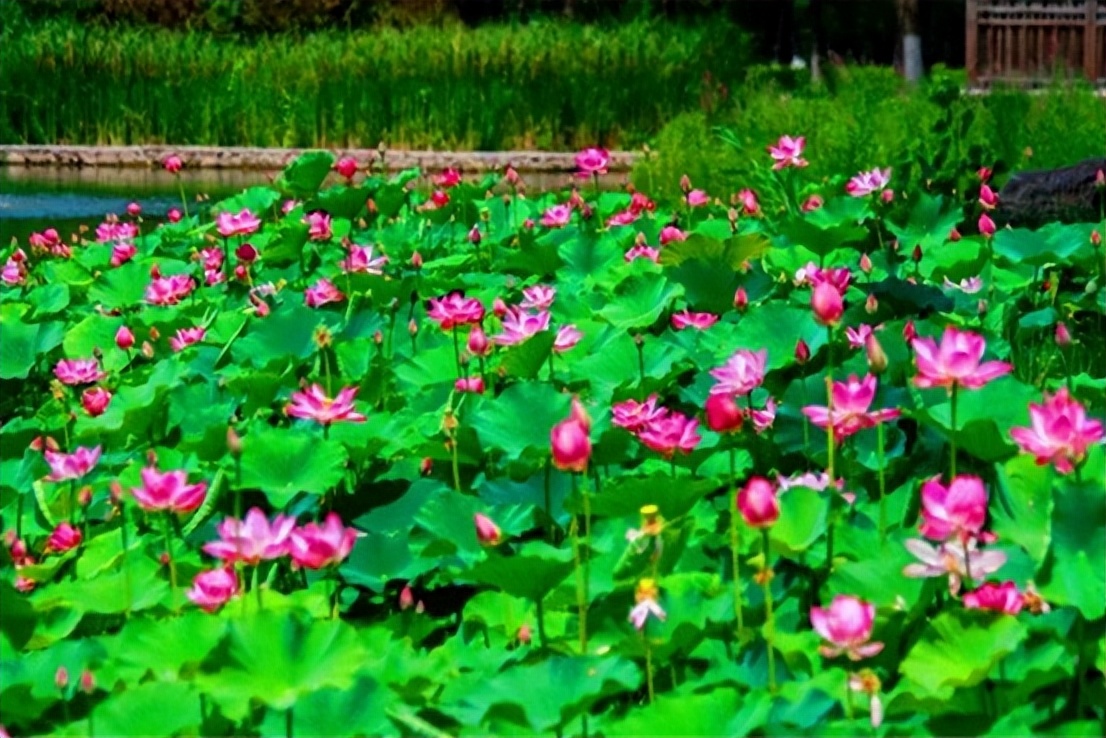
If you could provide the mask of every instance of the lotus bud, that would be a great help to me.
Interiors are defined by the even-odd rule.
[[[957,242],[961,239],[961,235],[958,230],[954,226],[950,231],[948,235],[948,240],[953,242]]]
[[[796,344],[794,352],[794,356],[797,362],[801,365],[805,365],[809,360],[811,356],[810,350],[808,345],[801,337]]]
[[[736,291],[734,296],[733,303],[734,307],[740,312],[744,312],[747,308],[748,304],[748,298],[747,293],[744,287],[739,287]]]
[[[986,300],[980,299],[977,305],[977,311],[979,316],[985,316],[988,310],[988,304]]]
[[[996,227],[994,221],[985,213],[980,216],[978,223],[978,228],[981,234],[988,238],[994,235],[996,231]]]
[[[778,520],[780,510],[775,488],[769,481],[761,477],[754,477],[742,488],[737,493],[737,507],[747,525],[756,528],[770,527]]]
[[[859,267],[864,274],[870,274],[872,270],[872,262],[868,254],[866,253],[862,255],[859,263]]]
[[[490,351],[491,345],[486,334],[480,325],[476,323],[470,330],[467,343],[467,348],[473,355],[481,357],[488,355]]]
[[[149,341],[144,341],[141,347],[141,352],[144,357],[148,359],[152,359],[155,353],[154,349],[152,345]]]
[[[78,504],[82,507],[87,507],[91,504],[92,498],[92,488],[86,485],[79,490],[78,495]]]
[[[874,333],[868,335],[865,341],[865,348],[868,365],[871,372],[876,375],[882,374],[886,369],[888,365],[888,358],[886,354]]]
[[[493,302],[492,309],[494,315],[501,319],[507,314],[508,308],[506,304],[502,299],[503,298],[496,297]]]
[[[1091,231],[1090,240],[1093,246],[1098,247],[1102,242],[1102,235],[1100,231],[1096,229]]]
[[[140,215],[142,211],[141,205],[136,202],[132,202],[127,205],[127,213],[133,217],[136,217]]]
[[[63,690],[69,685],[69,674],[67,668],[64,666],[59,666],[56,671],[54,681],[56,686],[59,690]]]
[[[904,326],[902,334],[904,339],[908,345],[918,336],[915,326],[912,320],[908,320]]]
[[[413,318],[408,321],[408,330],[409,334],[413,337],[417,335],[418,331],[418,325],[416,320]]]
[[[415,602],[413,593],[409,585],[405,585],[400,593],[398,602],[400,610],[404,611],[414,606]]]
[[[681,190],[686,193],[691,189],[691,183],[689,178],[687,174],[685,174],[680,178],[679,185]]]
[[[881,192],[880,199],[885,203],[889,203],[893,201],[894,197],[894,189],[886,189]]]
[[[718,433],[728,433],[740,431],[743,423],[743,415],[733,396],[729,394],[710,394],[706,400],[705,409],[708,428]]]
[[[81,674],[79,682],[80,689],[86,694],[91,694],[96,690],[95,681],[92,673],[89,669],[84,669]]]
[[[1070,333],[1064,322],[1058,322],[1055,331],[1055,340],[1058,346],[1062,347],[1066,347],[1070,345],[1072,341],[1072,338]]]
[[[489,517],[477,512],[474,516],[474,522],[477,538],[481,545],[486,546],[495,546],[502,542],[502,535],[498,526]]]
[[[233,426],[228,426],[226,436],[226,443],[228,451],[233,457],[237,458],[241,456],[243,450],[242,443],[242,439]]]
[[[1106,189],[1106,171],[1100,169],[1096,171],[1095,182],[1096,188],[1101,189]]]
[[[428,476],[431,474],[433,467],[433,460],[429,457],[424,457],[420,462],[419,469],[420,475],[424,477]]]
[[[127,326],[123,325],[118,330],[115,336],[115,342],[118,348],[125,350],[129,350],[135,344],[135,338],[133,333]]]
[[[375,344],[380,345],[383,343],[383,333],[379,329],[374,332],[373,336],[373,340]]]
[[[552,460],[555,467],[561,470],[582,473],[586,471],[592,449],[588,431],[590,420],[584,412],[582,419],[577,412],[578,403],[574,402],[573,411],[569,418],[557,424],[552,428],[550,436]]]
[[[879,308],[879,303],[873,292],[869,294],[865,302],[865,310],[870,315],[875,314]]]
[[[921,248],[919,244],[916,244],[912,252],[912,259],[915,263],[919,263],[923,257],[923,253]]]
[[[518,629],[517,638],[520,644],[527,645],[531,643],[532,639],[532,631],[530,625],[525,623]]]
[[[816,318],[822,325],[833,326],[839,322],[843,314],[844,309],[842,296],[835,286],[829,282],[820,282],[812,291],[811,305]]]

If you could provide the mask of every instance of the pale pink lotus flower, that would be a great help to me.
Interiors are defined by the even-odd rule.
[[[340,517],[335,512],[330,512],[322,525],[312,522],[298,528],[294,528],[290,534],[288,551],[294,566],[316,570],[337,565],[347,558],[360,534],[352,527],[348,528],[344,526]]]
[[[106,411],[112,397],[112,393],[101,387],[88,388],[82,393],[81,400],[82,407],[89,416],[96,417]]]
[[[163,169],[171,174],[175,174],[179,173],[183,165],[181,157],[175,154],[172,154],[165,157],[162,162]]]
[[[737,196],[742,206],[744,214],[749,215],[756,215],[760,213],[760,207],[757,195],[753,190],[747,188],[741,190]]]
[[[137,253],[137,249],[135,245],[130,242],[123,241],[113,244],[110,260],[111,266],[117,268],[130,261]]]
[[[823,207],[824,203],[824,199],[818,195],[811,195],[805,200],[800,207],[800,210],[805,213],[813,212]]]
[[[688,417],[679,412],[667,411],[663,415],[653,418],[638,434],[639,440],[649,448],[661,454],[666,458],[671,458],[676,451],[689,455],[702,440],[698,432],[699,420]]]
[[[365,246],[354,244],[349,247],[348,257],[339,262],[339,266],[344,273],[362,273],[379,276],[383,274],[383,268],[388,260],[387,256],[374,257],[374,250],[372,245]]]
[[[981,362],[987,344],[981,335],[968,331],[962,331],[952,326],[947,326],[938,345],[932,338],[917,338],[911,341],[918,371],[913,381],[917,387],[924,388],[960,386],[971,389],[980,388],[992,380],[1011,372],[1013,368],[1011,364],[999,361]]]
[[[877,381],[875,375],[867,374],[862,381],[856,375],[852,375],[844,382],[834,382],[831,389],[833,407],[811,405],[803,408],[803,414],[818,427],[823,429],[832,426],[834,439],[839,442],[861,430],[874,427],[878,423],[886,422],[900,416],[901,412],[897,409],[868,410],[876,395]]]
[[[365,422],[366,416],[355,411],[354,400],[360,388],[354,386],[344,387],[334,399],[329,398],[320,384],[312,384],[304,390],[295,392],[291,396],[291,401],[285,408],[285,414],[291,417],[313,420],[322,425],[327,426],[337,422]]]
[[[762,384],[766,369],[767,351],[763,349],[755,352],[745,349],[739,349],[728,358],[725,364],[709,372],[718,382],[710,389],[710,394],[722,394],[742,396],[747,395]]]
[[[13,256],[6,261],[0,274],[0,278],[6,284],[13,286],[22,285],[26,277],[25,259],[17,259]],[[19,253],[23,253],[20,249]]]
[[[1087,418],[1086,410],[1078,401],[1071,397],[1066,387],[1063,387],[1052,396],[1045,392],[1043,404],[1029,403],[1031,426],[1012,428],[1010,432],[1012,438],[1023,452],[1034,455],[1038,465],[1053,464],[1060,474],[1070,474],[1085,458],[1088,447],[1101,441],[1104,435],[1103,425],[1100,421]]]
[[[834,285],[828,282],[823,282],[815,286],[812,292],[811,306],[817,321],[823,325],[834,326],[841,320],[844,311],[843,296]]]
[[[767,147],[774,162],[772,169],[779,170],[789,167],[806,167],[809,163],[801,157],[805,146],[805,136],[793,137],[785,135],[779,138],[776,145]]]
[[[192,587],[187,591],[186,597],[206,612],[214,613],[227,603],[239,593],[239,584],[237,575],[232,568],[226,567],[201,572],[194,577]]]
[[[484,546],[497,546],[502,540],[502,534],[500,529],[496,523],[487,516],[481,513],[476,513],[474,516],[474,526],[478,542]]]
[[[433,178],[434,184],[438,187],[447,188],[451,188],[456,186],[462,182],[462,176],[460,170],[452,167],[447,167],[439,174]]]
[[[629,225],[636,221],[640,216],[639,211],[630,210],[626,210],[613,214],[607,221],[607,227],[617,227]]]
[[[986,210],[993,210],[998,204],[998,196],[988,184],[983,184],[980,189],[979,204]]]
[[[1022,609],[1024,605],[1024,598],[1014,581],[1006,581],[1000,584],[992,582],[986,582],[971,592],[965,593],[962,599],[962,603],[966,609],[976,609],[987,610],[1016,616]]]
[[[670,243],[686,241],[687,235],[684,231],[673,225],[663,227],[659,234],[659,243],[662,247]]]
[[[263,560],[277,559],[288,554],[291,533],[297,523],[293,517],[277,515],[271,522],[260,508],[253,507],[247,513],[243,521],[228,516],[217,527],[219,540],[211,541],[202,546],[205,552],[230,564],[239,561],[251,566],[256,566]]]
[[[996,231],[996,226],[993,220],[985,213],[980,215],[978,222],[978,229],[983,236],[988,238],[994,235]]]
[[[218,233],[225,238],[233,236],[243,236],[252,234],[260,228],[262,221],[248,209],[243,209],[238,213],[222,212],[216,216],[216,225]]]
[[[77,447],[72,454],[66,454],[48,449],[44,451],[45,459],[51,469],[51,473],[46,479],[50,481],[57,482],[80,479],[89,473],[96,465],[100,459],[102,450],[100,446],[94,447]]]
[[[754,426],[755,433],[759,434],[771,428],[776,417],[777,411],[777,402],[770,396],[766,401],[765,407],[760,410],[755,409],[747,410],[747,414]]]
[[[546,310],[550,308],[554,301],[557,292],[556,288],[551,286],[538,284],[522,289],[523,300],[519,306],[524,309],[541,310]]]
[[[222,270],[217,269],[213,270],[204,270],[204,283],[208,286],[213,286],[224,282],[226,277]],[[240,275],[244,269],[243,265],[237,265],[235,269],[235,274],[240,276]]]
[[[909,539],[903,542],[905,546],[920,562],[907,565],[902,571],[905,576],[916,578],[925,578],[949,576],[949,593],[955,596],[959,593],[963,578],[967,576],[969,568],[971,577],[978,581],[995,572],[1006,562],[1006,553],[995,550],[979,551],[975,539],[970,539],[967,543],[967,559],[965,555],[964,545],[958,542],[945,542],[936,547],[923,539]]]
[[[160,472],[153,466],[143,467],[141,472],[142,486],[130,490],[136,501],[146,512],[156,512],[161,511],[179,513],[186,513],[197,509],[204,501],[207,489],[206,481],[191,485],[187,483],[187,472],[183,470]]]
[[[457,392],[466,393],[483,394],[485,391],[485,383],[483,377],[476,375],[471,377],[459,378],[454,382],[454,387]]]
[[[168,306],[179,304],[181,300],[190,295],[196,286],[195,280],[187,274],[155,277],[147,287],[144,296],[145,301],[153,305]]]
[[[332,236],[331,218],[329,214],[323,211],[313,211],[305,216],[303,221],[308,227],[308,238],[312,241],[328,241]]]
[[[890,180],[891,168],[881,169],[877,167],[869,171],[861,172],[851,178],[846,185],[846,192],[853,197],[863,197],[880,192],[886,188]]]
[[[939,476],[931,478],[924,483],[921,492],[923,522],[920,527],[920,533],[931,540],[944,541],[953,538],[962,541],[978,536],[986,521],[988,498],[986,489],[981,479],[971,475],[957,475],[947,487],[941,484]]]
[[[583,150],[576,154],[575,159],[577,170],[577,176],[588,178],[592,176],[606,174],[610,161],[610,156],[607,150],[602,148],[592,147]]]
[[[180,329],[176,331],[176,335],[169,339],[171,349],[175,352],[180,352],[191,345],[202,341],[206,334],[206,329],[200,326],[190,327],[191,328]]]
[[[559,354],[565,353],[575,347],[583,337],[583,333],[573,324],[568,324],[559,328],[555,337],[552,352]]]
[[[309,307],[316,308],[331,303],[344,301],[346,297],[331,281],[325,278],[320,278],[311,286],[306,289],[304,295],[304,302]]]
[[[700,207],[709,205],[711,199],[705,191],[698,189],[694,189],[687,193],[686,198],[687,204],[691,207]]]
[[[824,657],[833,658],[845,653],[851,661],[856,661],[874,656],[883,650],[884,643],[870,641],[874,622],[875,606],[850,595],[836,595],[828,608],[812,607],[810,613],[811,623],[816,632],[830,644],[820,646],[819,651]]]
[[[846,293],[851,283],[852,274],[848,267],[820,267],[813,262],[809,262],[804,266],[795,272],[794,283],[797,286],[809,285],[815,287],[824,283],[830,284],[842,295]]]
[[[659,604],[653,599],[649,597],[645,597],[636,602],[635,606],[631,610],[628,619],[634,626],[639,631],[643,630],[649,617],[651,616],[662,622],[665,621],[667,614]]]
[[[97,242],[103,243],[125,241],[131,241],[139,234],[138,227],[134,224],[129,222],[109,221],[102,222],[97,228],[96,231]]]
[[[347,180],[352,180],[355,176],[358,170],[358,164],[355,158],[351,156],[343,156],[337,160],[333,168],[340,176]]]
[[[540,220],[541,225],[548,228],[560,228],[567,225],[570,222],[572,214],[572,207],[567,204],[559,204],[552,206],[545,210]]]
[[[612,408],[612,424],[635,434],[640,432],[652,423],[665,415],[667,410],[657,407],[658,398],[657,394],[652,394],[643,402],[639,402],[633,399],[614,404]]]
[[[830,488],[829,474],[824,471],[819,473],[807,472],[786,477],[777,474],[777,483],[780,495],[796,487],[801,487],[823,492]],[[855,502],[856,496],[853,492],[845,492],[845,479],[837,478],[832,486],[850,506]]]
[[[79,528],[72,525],[68,522],[62,522],[55,527],[48,538],[45,553],[57,553],[61,554],[76,548],[81,544],[83,536]]]
[[[283,202],[281,208],[282,214],[287,215],[301,205],[300,201],[293,199],[288,199]]]
[[[429,302],[428,317],[439,324],[443,330],[450,330],[462,325],[473,324],[478,324],[484,319],[485,311],[480,301],[474,298],[466,298],[459,292],[453,292],[441,298],[431,298]]]
[[[977,294],[983,287],[982,279],[978,276],[974,276],[962,279],[959,283],[953,283],[946,276],[943,285],[946,289],[957,289],[967,294]]]
[[[719,316],[706,312],[691,312],[688,308],[676,313],[671,316],[671,324],[676,331],[692,328],[702,331],[707,329],[719,320]]]
[[[780,510],[776,488],[771,482],[762,477],[757,476],[749,479],[747,483],[736,492],[736,506],[746,524],[754,528],[765,528],[774,525],[779,518]]]
[[[873,327],[867,324],[862,324],[855,328],[851,326],[845,328],[846,337],[851,348],[856,349],[864,348],[869,337],[873,335]]]
[[[657,249],[644,245],[636,245],[624,253],[624,260],[628,263],[640,258],[646,259],[655,263],[659,262],[660,253]]]
[[[61,383],[70,386],[94,383],[107,376],[100,368],[98,358],[88,359],[67,359],[59,360],[54,369],[54,374]]]
[[[500,346],[508,346],[520,344],[537,333],[548,329],[550,320],[550,314],[547,310],[536,313],[527,312],[517,307],[511,307],[502,320],[502,332],[491,339]]]

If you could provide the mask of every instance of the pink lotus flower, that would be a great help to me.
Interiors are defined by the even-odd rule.
[[[703,312],[692,312],[685,308],[684,310],[673,314],[671,318],[672,325],[675,330],[683,330],[687,328],[694,328],[698,330],[705,330],[716,323],[719,319],[719,316],[709,313]]]
[[[65,454],[48,449],[44,453],[45,458],[51,469],[51,474],[46,478],[50,481],[57,482],[80,479],[89,473],[97,464],[101,455],[101,446],[91,447],[79,447],[71,454]]]
[[[179,513],[191,512],[199,507],[205,499],[207,487],[206,481],[191,485],[187,484],[187,471],[181,470],[161,473],[152,465],[141,470],[142,486],[131,489],[132,494],[139,505],[147,512],[161,511]]]
[[[190,295],[197,285],[191,276],[184,274],[161,277],[155,277],[147,287],[144,298],[147,302],[154,305],[169,306],[178,304],[181,300]]]
[[[967,557],[963,545],[958,542],[945,542],[936,547],[922,539],[909,539],[904,542],[905,547],[921,562],[907,565],[902,571],[905,576],[916,578],[927,578],[945,576],[949,576],[949,592],[954,596],[959,593],[963,578],[970,574],[973,579],[980,580],[997,571],[1006,562],[1006,554],[1001,551],[978,551],[976,539],[970,539],[967,543]]]
[[[1031,427],[1014,427],[1010,432],[1013,439],[1024,452],[1034,455],[1038,465],[1053,464],[1060,474],[1069,474],[1084,460],[1088,447],[1101,441],[1104,435],[1103,424],[1097,420],[1088,420],[1084,407],[1076,400],[1071,398],[1067,388],[1063,387],[1053,395],[1045,394],[1043,404],[1030,403],[1029,408]]]
[[[767,147],[774,162],[773,169],[779,170],[789,167],[806,167],[809,163],[801,157],[805,146],[805,137],[793,137],[784,135],[780,137],[776,145]]]
[[[260,228],[261,220],[248,209],[243,209],[237,214],[222,212],[216,218],[216,225],[218,233],[225,238],[233,236],[243,236],[252,234]]]
[[[459,378],[455,382],[454,387],[456,391],[464,393],[484,394],[485,390],[485,384],[484,379],[478,375],[473,377]]]
[[[574,398],[571,416],[553,426],[550,434],[551,452],[554,466],[563,471],[578,472],[582,473],[586,471],[592,448],[589,436],[590,420],[577,399]]]
[[[467,349],[475,356],[484,357],[490,353],[491,344],[482,328],[479,324],[474,324],[470,330],[467,342]]]
[[[985,213],[979,217],[978,224],[978,229],[983,236],[988,238],[994,235],[996,231],[996,226],[993,220]]]
[[[442,298],[431,298],[429,302],[428,317],[439,324],[443,330],[450,330],[458,326],[470,324],[479,324],[483,319],[486,312],[478,299],[464,297],[460,292],[454,292]]]
[[[711,376],[718,381],[710,390],[711,394],[734,395],[740,396],[747,395],[763,383],[766,366],[767,350],[762,350],[755,352],[745,349],[739,349],[728,359],[724,365],[710,371]]]
[[[210,555],[223,560],[228,564],[240,561],[248,565],[256,566],[263,560],[271,560],[287,555],[292,531],[296,524],[295,518],[278,515],[270,522],[260,508],[253,507],[247,513],[243,521],[230,517],[224,519],[216,528],[221,539],[204,544],[203,550]]]
[[[61,383],[70,386],[94,383],[108,376],[100,370],[99,361],[95,358],[90,359],[69,359],[59,360],[54,369],[54,374]]]
[[[840,320],[844,312],[844,308],[842,295],[835,286],[828,282],[822,282],[814,287],[811,300],[811,307],[818,322],[827,326],[836,325]]]
[[[643,403],[630,399],[612,406],[612,424],[635,434],[641,432],[652,423],[665,415],[667,410],[657,407],[658,398],[657,394],[652,394]]]
[[[102,223],[97,227],[96,233],[98,242],[103,243],[125,241],[129,241],[135,238],[138,234],[138,227],[132,223],[126,223],[110,220]]]
[[[737,196],[743,208],[744,214],[749,215],[757,215],[760,211],[760,205],[756,193],[750,189],[742,189]]]
[[[481,513],[474,514],[474,523],[477,539],[482,546],[497,546],[502,540],[502,536],[500,528],[488,517]]]
[[[753,423],[755,432],[759,434],[771,428],[776,417],[777,404],[773,398],[769,397],[766,402],[764,409],[760,410],[753,409],[746,412]]]
[[[704,407],[708,427],[713,431],[719,433],[729,433],[739,431],[743,425],[744,414],[735,401],[734,396],[730,394],[709,394]]]
[[[206,330],[201,326],[194,327],[177,330],[176,335],[169,339],[171,349],[175,352],[179,352],[191,345],[199,342],[203,340],[206,334]]]
[[[804,201],[800,207],[801,211],[805,213],[813,212],[823,207],[824,203],[824,199],[817,195],[812,195]]]
[[[965,608],[988,610],[1016,616],[1021,610],[1024,604],[1024,598],[1014,581],[1007,581],[1000,584],[986,582],[975,590],[964,595],[962,601]]]
[[[374,257],[374,251],[372,246],[363,246],[354,244],[350,246],[347,258],[340,261],[339,265],[344,273],[364,273],[378,276],[383,274],[383,267],[389,259],[385,256]]]
[[[1058,322],[1055,329],[1054,338],[1057,345],[1061,347],[1068,347],[1072,342],[1072,335],[1064,322]]]
[[[871,326],[866,324],[862,324],[856,328],[850,326],[845,329],[846,336],[851,348],[856,349],[864,348],[869,337],[873,335],[873,330]]]
[[[311,286],[306,289],[304,295],[304,302],[309,307],[316,308],[331,303],[340,302],[345,300],[345,295],[329,280],[325,278],[320,278]]]
[[[993,210],[998,204],[998,195],[993,191],[989,185],[983,184],[980,189],[979,204],[986,210]]]
[[[808,285],[815,287],[824,283],[830,284],[842,295],[846,293],[851,283],[851,273],[848,267],[826,268],[820,268],[814,262],[810,262],[796,272],[794,282],[796,286]]]
[[[689,455],[702,439],[698,432],[699,421],[677,412],[668,411],[651,420],[638,434],[638,438],[644,445],[670,459],[676,451]]]
[[[641,631],[644,629],[648,619],[651,616],[662,622],[665,621],[667,614],[663,608],[651,597],[644,597],[639,599],[631,610],[627,619],[632,623],[636,630]]]
[[[292,530],[289,541],[289,551],[294,567],[300,567],[316,570],[340,564],[349,555],[359,534],[355,529],[345,527],[337,513],[330,512],[321,526],[313,522]]]
[[[167,156],[163,159],[162,164],[164,170],[172,174],[176,174],[179,173],[183,165],[182,159],[176,154]]]
[[[959,289],[966,294],[974,294],[979,292],[983,286],[982,279],[978,276],[971,277],[962,279],[958,284],[951,282],[946,276],[944,282],[944,287],[947,288]]]
[[[447,167],[438,175],[434,176],[434,184],[439,187],[447,188],[451,188],[461,183],[462,179],[461,173],[458,169],[451,167]]]
[[[543,285],[540,284],[522,289],[523,299],[520,306],[525,309],[542,310],[546,310],[550,308],[556,296],[556,288],[551,286]]]
[[[568,224],[571,220],[572,210],[571,206],[567,204],[560,204],[549,207],[543,214],[540,220],[541,225],[550,228],[559,228]]]
[[[305,390],[296,392],[291,395],[291,401],[285,408],[285,414],[291,417],[313,420],[322,425],[327,426],[337,422],[365,422],[366,416],[355,411],[354,400],[360,388],[351,386],[343,388],[335,398],[329,398],[320,384],[313,384]]]
[[[115,337],[115,342],[118,348],[124,350],[128,350],[133,347],[135,340],[133,332],[125,325],[122,325],[117,331]]]
[[[17,259],[13,256],[6,261],[0,274],[0,280],[11,286],[15,286],[23,284],[26,276],[25,259]],[[22,254],[22,250],[18,250],[18,253]]]
[[[879,642],[870,642],[874,621],[875,610],[874,606],[855,597],[846,595],[836,595],[828,608],[812,607],[810,614],[811,623],[816,632],[830,644],[820,646],[820,653],[827,658],[833,658],[845,653],[853,662],[876,655],[883,649],[884,644]]]
[[[631,200],[629,208],[632,212],[638,213],[655,211],[656,203],[643,193],[635,191],[631,195]]]
[[[205,271],[210,271],[222,269],[225,257],[223,250],[218,247],[209,247],[201,250],[200,257],[202,265]]]
[[[83,536],[80,530],[72,525],[68,522],[62,522],[55,527],[48,538],[46,548],[46,553],[57,553],[61,554],[76,548],[81,544]]]
[[[856,375],[851,375],[846,382],[834,382],[832,388],[832,409],[824,406],[805,406],[802,412],[817,426],[821,428],[832,427],[835,440],[840,441],[862,430],[899,417],[900,411],[896,409],[868,410],[876,395],[877,378],[870,374],[860,381]]]
[[[606,149],[592,147],[585,149],[576,154],[575,159],[576,166],[578,171],[576,176],[585,177],[590,177],[594,175],[606,174],[610,161],[610,156]]]
[[[709,205],[710,199],[706,192],[702,190],[696,189],[687,193],[686,198],[687,204],[691,207],[700,207]]]
[[[669,225],[662,228],[659,234],[659,242],[662,247],[673,242],[681,242],[687,239],[687,234],[676,226]]]
[[[94,387],[86,390],[82,393],[81,402],[83,408],[90,417],[97,417],[106,411],[112,397],[112,393],[101,387]]]
[[[567,324],[558,329],[553,346],[553,352],[557,354],[565,353],[575,347],[583,337],[583,333],[573,324]]]
[[[358,170],[358,164],[355,158],[348,156],[343,156],[335,162],[334,169],[339,175],[347,180],[352,180],[355,176]]]
[[[859,173],[850,179],[845,188],[847,193],[854,197],[863,197],[884,190],[889,183],[891,172],[890,168],[880,170],[877,166],[874,170]]]
[[[624,260],[628,263],[640,258],[646,259],[654,263],[658,263],[660,254],[658,250],[645,245],[636,245],[624,253]]]
[[[182,214],[180,210],[176,208],[171,208],[167,213],[167,218],[169,223],[177,223],[182,219]]]
[[[970,331],[961,331],[951,326],[945,328],[939,347],[932,338],[917,338],[912,341],[918,372],[914,379],[915,386],[922,388],[962,386],[971,389],[980,388],[992,380],[1013,371],[1012,365],[1004,362],[994,361],[980,363],[987,344],[982,337]]]
[[[639,212],[632,210],[625,210],[612,215],[607,222],[607,227],[617,227],[629,225],[636,221],[640,216]]]
[[[828,473],[823,471],[819,473],[809,472],[793,475],[789,477],[777,476],[777,482],[780,494],[797,487],[802,487],[822,492],[830,488],[830,481]],[[836,479],[833,486],[846,502],[851,505],[855,502],[856,495],[850,492],[846,492],[844,479]]]
[[[516,307],[511,307],[501,321],[503,332],[493,337],[493,341],[498,345],[507,346],[520,344],[537,333],[548,329],[550,318],[550,314],[546,311],[535,313],[526,312]]]
[[[323,211],[313,211],[305,216],[303,222],[309,226],[308,237],[310,241],[325,241],[330,239],[332,235],[331,220],[330,215]]]
[[[746,524],[755,528],[763,528],[772,526],[779,518],[780,510],[775,487],[768,480],[761,477],[753,477],[737,493],[737,508]]]
[[[111,266],[117,268],[130,261],[137,253],[137,249],[132,242],[118,242],[113,245],[110,260]]]
[[[239,591],[239,585],[236,573],[230,568],[221,568],[202,572],[196,575],[193,580],[193,584],[186,594],[188,598],[206,612],[212,613],[218,610],[232,599]]]

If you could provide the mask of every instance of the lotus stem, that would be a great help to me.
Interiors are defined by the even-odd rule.
[[[886,543],[887,516],[885,466],[885,443],[883,422],[876,423],[877,438],[878,478],[880,500],[879,501],[879,531],[881,544]]]
[[[764,566],[762,573],[766,617],[764,631],[767,647],[767,658],[769,689],[773,693],[777,691],[775,668],[775,659],[773,647],[774,637],[774,615],[773,598],[771,590],[771,570],[769,564],[769,528],[762,528],[762,535]]]
[[[189,214],[186,195],[184,190],[183,181],[178,173],[177,175],[178,187],[181,199],[185,219],[189,219]]]
[[[737,480],[736,475],[736,449],[732,447],[729,450],[729,460],[731,484],[733,488],[729,493],[730,499],[730,527],[731,559],[733,575],[734,601],[734,607],[736,622],[736,641],[740,642],[740,636],[744,629],[743,614],[743,601],[740,574],[740,553],[741,541],[740,530],[738,521],[739,513],[737,506],[736,495]]]
[[[642,630],[642,637],[644,646],[646,665],[647,687],[648,702],[652,704],[655,698],[653,665],[652,662],[652,651],[650,642],[644,630]]]
[[[957,472],[957,416],[958,394],[958,384],[953,384],[951,389],[950,402],[950,421],[951,425],[950,436],[950,484],[956,476]]]
[[[170,576],[170,584],[172,597],[175,606],[177,590],[177,575],[175,562],[172,550],[172,543],[170,533],[170,524],[169,517],[170,513],[167,511],[162,518],[162,524],[163,534]]]

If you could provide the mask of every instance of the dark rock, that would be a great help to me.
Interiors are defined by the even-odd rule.
[[[1021,172],[1014,174],[1001,190],[996,214],[998,222],[1018,227],[1036,228],[1052,221],[1069,222],[1094,222],[1100,220],[1104,194],[1102,187],[1096,186],[1096,177],[1099,171],[1106,171],[1106,158],[1093,158],[1072,166],[1058,169]]]

